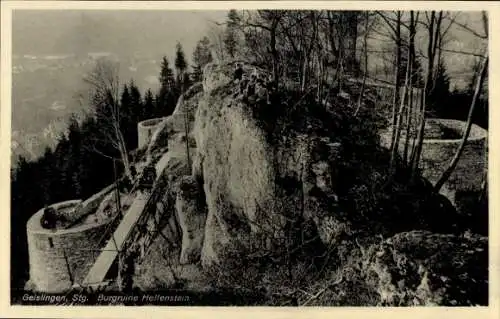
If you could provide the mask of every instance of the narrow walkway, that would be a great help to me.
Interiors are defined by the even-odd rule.
[[[82,285],[93,285],[102,282],[114,261],[118,255],[118,253],[122,248],[125,241],[128,237],[133,227],[141,215],[147,201],[147,195],[141,195],[136,198],[119,225],[108,242],[85,278]]]
[[[103,282],[106,275],[118,255],[118,252],[122,250],[123,245],[130,234],[134,226],[139,219],[143,212],[149,197],[149,194],[139,194],[134,200],[131,206],[125,214],[122,220],[104,248],[103,249],[87,275],[83,281],[82,285],[85,286],[94,285]],[[155,166],[158,177],[162,173],[168,160],[167,154],[166,152]]]

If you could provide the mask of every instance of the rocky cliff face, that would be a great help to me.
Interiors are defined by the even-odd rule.
[[[429,227],[443,231],[446,226],[441,222],[420,214],[430,209],[442,211],[443,217],[454,215],[452,209],[446,209],[445,199],[433,194],[428,185],[420,187],[419,192],[409,189],[402,183],[396,183],[392,189],[382,189],[385,172],[384,152],[365,141],[355,140],[367,138],[362,126],[366,124],[353,118],[346,107],[337,104],[329,109],[310,101],[310,105],[288,104],[282,100],[289,97],[278,97],[278,102],[254,102],[239,91],[239,83],[232,79],[232,66],[220,66],[210,65],[204,70],[203,95],[196,112],[193,133],[197,145],[193,163],[193,173],[203,184],[208,211],[202,255],[203,264],[208,264],[217,260],[218,252],[235,240],[250,242],[261,240],[265,242],[278,242],[287,236],[287,221],[294,220],[311,221],[316,226],[314,231],[327,246],[334,245],[345,236],[351,236],[359,231],[381,233],[389,235],[401,231]],[[243,72],[261,77],[258,70],[247,67]]]
[[[275,243],[284,241],[287,234],[287,220],[313,221],[317,227],[316,231],[325,242],[333,243],[341,229],[331,229],[327,224],[332,222],[331,218],[322,215],[322,209],[336,204],[336,157],[340,156],[342,145],[334,136],[316,129],[324,123],[316,123],[319,119],[311,117],[311,122],[296,118],[288,119],[281,106],[269,103],[264,98],[260,103],[245,95],[239,88],[240,83],[232,79],[232,67],[209,65],[205,70],[203,86],[204,96],[199,105],[195,116],[194,135],[197,146],[193,166],[193,174],[202,181],[208,210],[202,254],[202,264],[208,265],[219,260],[219,254],[237,243],[252,246],[259,242],[266,250]],[[251,67],[245,67],[244,74],[257,73],[258,78],[267,78]]]
[[[179,259],[180,263],[200,263],[205,269],[230,262],[227,256],[260,254],[290,247],[303,248],[312,243],[313,252],[336,251],[335,266],[347,261],[351,252],[339,249],[346,242],[353,242],[356,237],[374,245],[376,234],[399,241],[398,233],[416,229],[436,231],[442,233],[455,232],[458,227],[454,210],[444,198],[432,192],[432,187],[424,182],[410,186],[398,180],[387,181],[387,154],[377,147],[376,134],[371,134],[363,121],[352,117],[349,108],[339,105],[325,107],[313,101],[303,102],[301,96],[278,96],[266,91],[265,80],[261,91],[272,98],[260,99],[257,93],[251,96],[232,75],[233,65],[209,65],[205,68],[203,83],[195,85],[180,99],[174,114],[166,119],[154,135],[148,149],[149,158],[168,147],[165,173],[174,187],[168,190],[176,199],[176,214],[182,233],[182,246]],[[250,66],[244,66],[244,75],[256,74],[256,78],[268,78],[263,72]],[[387,275],[380,273],[379,278],[382,282]],[[432,236],[427,236],[426,242],[433,241]],[[376,280],[366,275],[363,280]],[[397,303],[392,299],[386,303]]]
[[[198,180],[202,180],[208,211],[202,255],[203,264],[207,264],[218,260],[218,252],[231,243],[233,239],[261,231],[260,227],[263,221],[272,218],[270,214],[276,206],[275,183],[276,168],[273,164],[275,155],[272,149],[266,141],[265,133],[256,124],[246,110],[236,103],[232,95],[237,86],[231,86],[231,78],[221,70],[207,69],[204,84],[204,98],[198,106],[194,129],[194,136],[198,147],[194,158],[193,171]]]
[[[186,176],[180,181],[176,201],[176,210],[177,216],[182,232],[182,249],[180,255],[180,263],[183,264],[196,263],[200,258],[201,249],[203,244],[206,217],[206,213],[202,196],[196,181],[190,176]]]

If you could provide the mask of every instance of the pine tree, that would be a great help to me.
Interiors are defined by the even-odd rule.
[[[68,167],[69,167],[68,155],[70,151],[70,143],[68,139],[65,135],[61,135],[58,140],[57,146],[54,151],[54,157],[55,167],[58,167],[59,173],[58,179],[56,183],[51,187],[52,195],[52,201],[56,202],[71,198],[68,198],[72,191],[71,188],[71,177],[68,173],[69,171]]]
[[[446,110],[444,109],[450,96],[450,82],[449,77],[446,73],[446,69],[444,63],[442,62],[437,66],[435,78],[433,82],[434,85],[430,92],[428,99],[430,108],[430,111],[434,111],[438,115],[443,115]]]
[[[202,77],[202,71],[205,65],[209,63],[213,60],[210,48],[210,42],[207,36],[199,40],[193,53],[193,60],[194,64],[193,66],[192,81],[197,82],[201,81]]]
[[[125,135],[127,136],[126,141],[129,148],[134,149],[137,147],[137,123],[145,119],[144,105],[139,88],[136,85],[132,80],[129,84],[130,99],[130,103],[129,110],[127,113],[127,118],[125,119],[127,123],[126,127],[127,131]]]
[[[10,221],[11,225],[11,246],[12,260],[14,267],[11,267],[11,287],[22,287],[29,278],[28,254],[26,232],[26,224],[29,218],[39,209],[43,201],[39,199],[41,192],[40,181],[35,179],[33,174],[36,169],[35,164],[29,161],[24,156],[18,156],[16,168],[12,171],[11,188],[11,216]]]
[[[91,195],[103,187],[110,184],[113,179],[112,161],[108,158],[101,156],[92,149],[95,147],[107,151],[111,151],[111,147],[100,142],[99,122],[94,117],[89,117],[83,121],[81,126],[82,138],[82,162],[85,163],[84,169],[85,173],[82,177],[81,183],[82,187],[83,198]],[[106,150],[106,145],[110,150]]]
[[[100,153],[107,157],[111,156],[115,157],[119,156],[123,168],[127,176],[131,176],[130,167],[129,152],[123,134],[123,129],[121,126],[122,110],[120,106],[120,91],[119,68],[118,64],[107,60],[97,60],[95,66],[92,71],[85,76],[84,80],[90,87],[91,104],[95,111],[95,115],[99,120],[99,129],[103,139],[107,140],[109,145],[113,147],[113,154],[109,154]]]
[[[231,9],[228,14],[227,17],[226,27],[224,39],[224,45],[227,52],[230,57],[233,58],[237,55],[238,51],[238,45],[239,41],[237,31],[239,25],[241,20],[236,10],[235,9]]]
[[[132,106],[132,109],[136,111],[132,114],[136,115],[141,113],[142,112],[137,112],[138,109],[139,111],[142,107],[142,99],[141,94],[139,89],[133,80],[129,83],[130,97],[130,102]]]
[[[144,112],[143,117],[146,119],[152,118],[156,116],[156,113],[154,99],[152,91],[148,89],[145,94],[144,101],[144,108],[143,106]]]
[[[53,202],[52,193],[51,189],[54,185],[53,181],[57,181],[58,175],[56,171],[56,166],[54,165],[55,159],[52,149],[50,147],[46,147],[44,153],[38,161],[41,167],[39,184],[41,188],[41,194],[44,206]]]
[[[74,190],[75,194],[77,198],[81,197],[82,193],[81,180],[83,172],[82,153],[82,137],[80,127],[80,125],[75,117],[70,117],[70,123],[68,129],[69,153],[67,154],[68,170],[67,175]]]
[[[180,93],[182,95],[185,91],[189,85],[189,76],[186,71],[187,65],[185,60],[184,53],[180,44],[181,43],[177,43],[176,54],[175,66],[176,66],[178,80]],[[183,112],[184,121],[184,125],[186,140],[185,138],[186,148],[186,152],[188,167],[190,167],[190,159],[188,139],[188,134],[189,130],[187,121],[188,117],[187,112]]]
[[[482,60],[477,58],[476,58],[472,65],[472,74],[469,79],[468,81],[467,90],[466,88],[467,93],[471,95],[471,98],[474,93],[476,82],[481,69],[482,64]],[[483,93],[487,92],[488,86],[489,85],[484,85],[481,89]],[[485,80],[485,84],[489,83],[488,82],[488,77],[486,74]]]
[[[162,60],[160,74],[159,80],[161,88],[163,89],[163,88],[167,90],[167,91],[172,90],[175,86],[175,81],[174,74],[173,70],[169,67],[169,62],[165,55]]]
[[[159,92],[154,96],[155,106],[155,117],[159,117],[163,116],[165,107],[164,106],[163,100],[160,96],[161,92],[161,87]]]
[[[179,89],[183,89],[184,80],[185,72],[187,68],[187,63],[186,61],[184,52],[181,44],[178,42],[176,46],[176,54],[175,63],[177,82]]]
[[[162,61],[159,79],[160,83],[160,90],[156,100],[156,104],[157,112],[156,116],[166,116],[171,114],[175,108],[175,104],[177,99],[177,91],[175,79],[173,70],[169,67],[169,63],[166,57],[164,56]]]
[[[120,102],[121,106],[123,109],[127,109],[131,103],[131,98],[127,84],[124,84],[122,91],[121,99]]]

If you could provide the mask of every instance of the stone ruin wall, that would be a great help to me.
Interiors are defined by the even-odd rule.
[[[42,228],[40,221],[43,214],[43,209],[35,214],[28,222],[27,232],[29,256],[30,276],[30,282],[34,290],[46,292],[61,292],[70,288],[73,283],[82,281],[90,268],[94,260],[92,249],[96,249],[108,222],[96,225],[85,225],[78,227],[68,229],[52,230]],[[66,261],[65,256],[66,255],[71,273],[70,277]],[[71,275],[73,279],[71,283]]]
[[[89,224],[71,227],[71,224],[77,222],[86,216],[95,212],[104,197],[114,190],[114,184],[105,188],[84,201],[78,200],[72,200],[58,203],[51,205],[61,217],[63,215],[69,222],[69,228],[64,229],[46,229],[41,226],[41,219],[43,215],[43,208],[39,211],[28,221],[27,230],[30,274],[30,282],[36,291],[57,292],[70,288],[72,284],[64,254],[66,254],[73,278],[73,282],[80,282],[86,275],[98,253],[88,249],[98,249],[97,245],[110,221],[94,225]],[[64,212],[60,211],[65,208]]]
[[[464,191],[478,191],[481,185],[483,178],[484,169],[487,168],[486,145],[487,131],[473,124],[470,135],[463,152],[452,175],[451,175],[445,186],[451,190]],[[434,184],[444,171],[452,159],[461,143],[461,139],[453,140],[426,139],[424,142],[421,161],[421,167],[426,177]],[[434,120],[460,132],[465,128],[466,123],[461,121],[449,120]]]
[[[453,173],[443,187],[440,192],[447,197],[450,201],[456,205],[455,200],[455,196],[457,192],[479,192],[483,181],[484,171],[487,167],[487,139],[488,131],[474,124],[473,123],[470,134],[462,154]],[[434,185],[451,161],[461,143],[461,138],[458,139],[424,139],[421,157],[420,166],[423,176],[428,179]],[[444,119],[428,119],[429,124],[439,124],[454,130],[461,135],[467,123],[463,121]],[[383,132],[381,136],[383,146],[389,147],[390,143],[390,132]],[[402,154],[403,147],[401,145],[400,152]]]
[[[154,119],[149,119],[138,123],[138,149],[142,149],[143,147],[147,146],[151,138],[160,125],[164,119],[165,118],[156,118]]]

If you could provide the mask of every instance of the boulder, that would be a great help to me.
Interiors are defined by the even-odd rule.
[[[402,306],[424,305],[437,306],[472,306],[488,304],[488,272],[486,271],[488,263],[488,241],[486,237],[468,234],[462,235],[436,234],[425,231],[413,231],[398,234],[370,248],[365,254],[363,265],[367,284],[379,293],[379,305]]]

